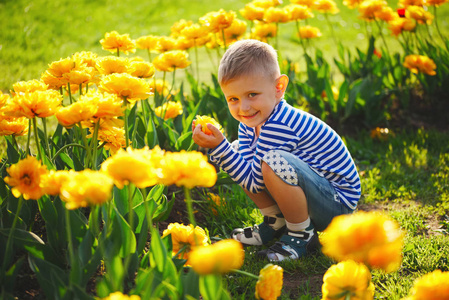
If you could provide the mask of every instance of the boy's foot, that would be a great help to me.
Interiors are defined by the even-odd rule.
[[[255,245],[259,246],[264,245],[268,243],[274,239],[280,237],[284,232],[286,228],[284,224],[280,229],[276,230],[271,226],[280,221],[279,218],[264,216],[264,222],[259,225],[255,225],[251,227],[241,228],[234,229],[231,234],[231,237],[245,245]]]
[[[306,232],[295,232],[289,231],[282,236],[280,240],[267,249],[258,252],[259,255],[267,258],[271,261],[281,261],[289,259],[293,259],[294,260],[317,251],[320,247],[318,236],[314,231],[311,236]]]

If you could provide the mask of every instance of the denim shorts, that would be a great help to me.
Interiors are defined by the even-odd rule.
[[[295,179],[286,179],[286,176],[282,176],[274,171],[283,181],[290,185],[297,185],[301,187],[305,194],[308,206],[308,212],[312,222],[314,225],[316,230],[321,231],[325,229],[330,223],[332,219],[336,216],[344,214],[352,213],[353,211],[340,202],[339,197],[333,186],[328,180],[312,170],[308,164],[304,162],[296,156],[288,152],[280,150],[270,150],[267,154],[277,154],[281,156],[296,173]]]

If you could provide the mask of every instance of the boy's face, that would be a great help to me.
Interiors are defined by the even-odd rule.
[[[231,115],[237,120],[250,127],[254,127],[258,135],[261,128],[283,96],[286,87],[288,83],[288,76],[282,75],[276,79],[263,75],[251,74],[241,76],[221,86],[221,88],[226,98]]]

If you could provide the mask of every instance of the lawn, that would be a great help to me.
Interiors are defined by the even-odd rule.
[[[408,32],[399,38],[394,38],[384,24],[380,31],[373,22],[368,23],[358,17],[357,10],[350,9],[338,1],[339,14],[328,16],[317,12],[308,24],[319,27],[323,36],[312,40],[307,50],[297,39],[294,22],[279,25],[279,36],[269,41],[278,48],[282,71],[291,77],[285,100],[291,104],[315,114],[333,126],[342,137],[356,162],[362,183],[362,195],[358,210],[383,212],[399,224],[404,234],[403,258],[399,269],[387,274],[380,270],[371,270],[376,299],[402,299],[408,295],[416,279],[435,270],[449,271],[449,129],[446,117],[449,77],[449,41],[448,2],[437,9],[441,40],[434,26],[420,25],[415,43],[407,46]],[[86,129],[80,122],[64,127],[55,116],[29,119],[29,135],[1,138],[0,223],[1,284],[0,298],[9,299],[59,299],[104,297],[113,291],[146,295],[142,298],[199,298],[199,291],[207,299],[253,299],[257,280],[243,272],[257,275],[268,262],[255,257],[256,247],[245,248],[245,259],[240,273],[231,272],[223,275],[199,276],[183,266],[185,260],[172,258],[174,247],[169,238],[160,237],[169,224],[177,222],[187,224],[195,220],[213,243],[228,238],[232,229],[261,222],[262,216],[240,187],[220,172],[216,184],[208,188],[178,188],[173,182],[141,187],[132,182],[114,186],[107,204],[68,210],[59,196],[44,195],[36,201],[17,198],[5,180],[8,168],[24,159],[28,151],[50,170],[73,170],[72,177],[86,169],[99,170],[106,160],[115,158],[111,149],[105,149],[106,141],[97,144],[94,128]],[[110,55],[100,44],[106,33],[115,30],[134,39],[147,35],[169,35],[172,25],[182,19],[196,21],[209,12],[221,9],[238,11],[248,2],[239,0],[225,1],[132,1],[104,0],[0,1],[0,92],[9,93],[16,82],[40,78],[52,62],[71,57],[75,52],[92,51],[101,57]],[[167,151],[199,150],[191,140],[190,125],[195,115],[209,115],[220,123],[229,139],[235,139],[237,128],[229,113],[216,79],[217,63],[224,49],[210,50],[203,48],[188,51],[192,63],[188,68],[174,72],[156,71],[154,78],[172,80],[171,95],[157,93],[132,105],[123,100],[124,116],[120,116],[126,141],[135,150],[158,146]],[[321,253],[281,264],[284,271],[284,283],[280,299],[320,299],[324,273],[337,262]],[[415,75],[402,64],[411,48],[434,59],[437,67],[434,75],[419,73]],[[156,106],[170,99],[182,104],[183,114],[167,120],[156,114]],[[64,106],[80,101],[85,96],[82,89],[74,94],[61,90]],[[138,49],[128,56],[149,60],[146,51]],[[192,164],[186,176],[195,176],[204,172]],[[172,172],[182,170],[187,157],[177,162]],[[212,204],[207,193],[215,193],[221,201]],[[79,185],[91,186],[95,183],[85,179]],[[96,189],[102,190],[109,181],[105,179]],[[396,10],[396,0],[387,2]],[[10,249],[15,249],[14,255],[7,255]]]

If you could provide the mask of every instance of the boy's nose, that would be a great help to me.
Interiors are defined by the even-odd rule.
[[[242,111],[249,111],[250,109],[250,104],[248,100],[242,100],[241,103],[241,107],[240,107]]]

